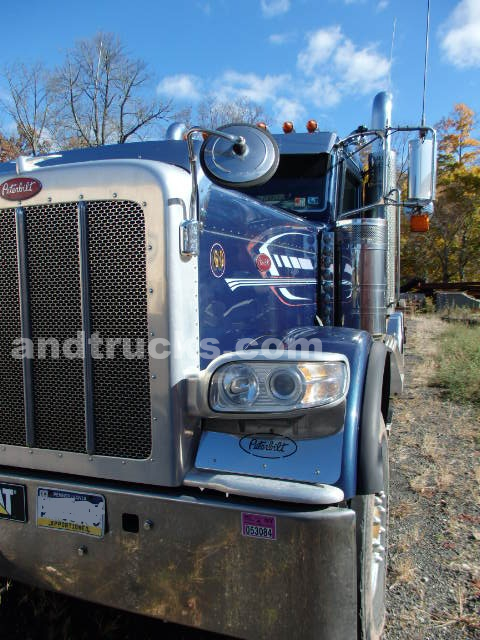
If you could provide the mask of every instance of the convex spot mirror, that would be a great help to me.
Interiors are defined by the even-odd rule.
[[[234,123],[217,128],[220,132],[243,138],[243,143],[239,144],[211,133],[202,145],[200,152],[200,160],[203,171],[208,178],[218,185],[229,188],[238,188],[251,187],[263,184],[271,178],[277,169],[279,162],[279,150],[276,142],[270,133],[253,125],[241,123]]]
[[[424,206],[432,202],[435,198],[436,170],[436,145],[433,139],[429,139],[421,137],[409,141],[408,170],[409,170],[408,181],[408,203],[420,206]]]

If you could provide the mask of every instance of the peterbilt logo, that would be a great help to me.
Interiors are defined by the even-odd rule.
[[[255,457],[276,459],[288,457],[294,454],[297,450],[297,445],[295,441],[288,437],[274,434],[255,434],[242,437],[239,443],[241,448],[247,453],[255,456]]]
[[[19,177],[19,178],[10,179],[4,182],[0,186],[0,196],[6,200],[15,201],[20,201],[28,199],[34,196],[40,192],[42,188],[42,185],[40,181],[34,178]]]

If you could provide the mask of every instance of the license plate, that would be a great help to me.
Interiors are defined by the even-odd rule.
[[[26,494],[25,487],[22,485],[11,484],[2,482],[0,485],[0,519],[4,519],[22,522],[26,522]]]
[[[76,492],[53,488],[37,488],[37,526],[52,529],[84,534],[97,537],[103,537],[105,530],[105,500],[103,496],[96,494]]]
[[[247,537],[260,538],[271,540],[276,540],[276,517],[260,514],[246,513],[242,512],[242,535]]]

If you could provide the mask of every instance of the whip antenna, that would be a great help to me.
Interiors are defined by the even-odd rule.
[[[393,22],[392,37],[391,45],[390,58],[389,72],[388,79],[388,90],[391,91],[391,74],[393,59],[393,54],[395,37],[396,27],[396,17],[395,17]]]
[[[425,49],[424,71],[423,84],[423,90],[422,111],[421,126],[425,126],[426,123],[425,118],[425,108],[426,92],[427,70],[428,61],[429,39],[430,17],[430,0],[427,0],[427,19],[426,26]]]

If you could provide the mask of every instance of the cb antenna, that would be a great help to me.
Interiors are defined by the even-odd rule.
[[[423,90],[422,111],[421,126],[423,127],[426,125],[425,114],[426,88],[427,76],[428,54],[429,46],[430,11],[430,0],[427,0],[427,18],[426,25],[425,48],[424,70],[423,85]]]

